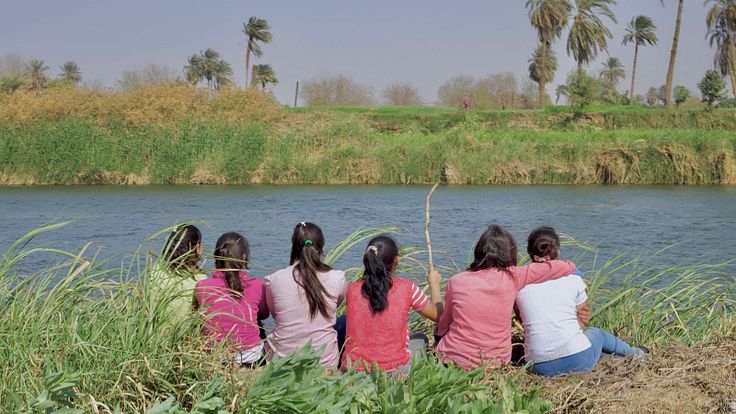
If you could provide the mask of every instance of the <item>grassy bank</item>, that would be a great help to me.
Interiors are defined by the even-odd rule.
[[[355,373],[340,375],[319,370],[315,353],[307,350],[258,370],[243,370],[222,363],[223,349],[205,350],[198,318],[176,323],[169,318],[166,295],[151,300],[156,287],[147,282],[148,261],[141,257],[116,268],[98,262],[86,251],[74,254],[34,246],[30,239],[44,231],[54,230],[55,225],[31,233],[3,254],[0,260],[0,357],[4,361],[0,377],[0,406],[11,411],[48,412],[67,406],[80,412],[189,412],[198,413],[335,412],[540,413],[552,408],[574,412],[609,411],[606,398],[626,408],[635,403],[644,412],[664,407],[679,408],[679,412],[701,412],[736,400],[736,377],[732,368],[734,343],[734,295],[732,278],[720,279],[720,266],[692,265],[663,269],[644,267],[636,261],[619,259],[596,266],[588,275],[594,314],[591,324],[606,329],[653,348],[654,364],[643,368],[632,363],[604,365],[592,373],[544,381],[526,374],[521,368],[467,372],[430,361],[416,361],[409,378],[393,382],[383,375],[368,376]],[[650,388],[661,377],[669,378],[671,372],[677,372],[678,389],[663,387],[654,393],[626,392],[633,380],[649,374]],[[50,265],[31,275],[20,275],[13,269],[25,256],[47,254]],[[359,231],[333,249],[330,259],[336,259],[346,248],[383,229]],[[411,276],[422,271],[412,259],[404,260],[400,273]],[[421,261],[423,252],[412,249],[405,254]],[[671,406],[686,395],[691,399],[686,406]],[[613,276],[625,280],[614,288],[608,283]],[[702,368],[695,376],[683,375],[695,366]],[[698,355],[709,356],[708,365]],[[675,371],[690,361],[683,372]],[[347,273],[356,278],[355,268]],[[413,322],[413,330],[422,327]]]
[[[281,109],[266,95],[233,91],[209,97],[203,92],[173,87],[125,94],[76,91],[58,91],[42,96],[22,94],[0,97],[0,184],[310,184],[413,184],[439,182],[459,184],[736,184],[736,117],[733,111],[683,111],[619,107],[594,108],[578,116],[566,109],[467,113],[441,108],[375,108]]]

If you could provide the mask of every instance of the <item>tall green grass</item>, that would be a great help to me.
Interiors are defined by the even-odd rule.
[[[0,184],[413,184],[441,182],[452,184],[736,184],[736,117],[730,112],[663,111],[613,111],[585,114],[577,120],[571,114],[524,111],[469,113],[441,110],[387,109],[356,110],[347,108],[303,111],[267,121],[231,122],[221,119],[185,118],[174,123],[133,124],[111,120],[105,123],[73,116],[34,120],[18,124],[0,120]]]
[[[291,357],[255,371],[242,370],[226,363],[227,351],[217,348],[207,350],[198,317],[182,321],[172,317],[167,305],[177,293],[160,292],[146,275],[158,264],[149,262],[143,254],[119,267],[99,262],[86,248],[74,254],[31,243],[38,234],[60,228],[61,224],[34,230],[2,254],[0,264],[0,361],[0,406],[3,410],[27,412],[71,412],[75,409],[89,412],[214,413],[232,411],[252,413],[271,412],[443,412],[470,413],[545,412],[544,390],[528,393],[518,390],[514,375],[506,376],[481,371],[467,372],[447,367],[431,359],[415,361],[409,379],[391,379],[382,374],[369,375],[352,372],[341,377],[320,370],[314,350],[305,349]],[[594,265],[587,275],[594,314],[591,324],[615,332],[634,342],[656,348],[679,342],[694,346],[724,336],[734,336],[734,275],[722,275],[724,267],[713,265],[687,265],[660,269],[623,257]],[[424,251],[410,247],[404,251],[400,272],[404,277],[423,278]],[[360,229],[335,247],[327,257],[333,261],[350,248],[377,233],[392,229]],[[49,265],[32,274],[19,274],[17,265],[31,255],[44,255]],[[413,330],[430,328],[417,318],[411,322]],[[358,269],[350,269],[351,278],[358,278]],[[454,269],[442,269],[447,275]]]

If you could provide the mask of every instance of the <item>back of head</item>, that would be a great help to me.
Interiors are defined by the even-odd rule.
[[[391,275],[395,271],[394,267],[396,259],[400,253],[397,244],[391,237],[385,235],[381,235],[370,240],[363,259],[364,269],[364,273],[363,284],[361,288],[362,293],[369,301],[373,313],[379,313],[386,309],[388,305],[388,294],[393,284]]]
[[[468,268],[471,271],[477,271],[492,268],[503,270],[509,267],[517,265],[518,255],[517,245],[512,235],[507,231],[501,227],[496,225],[490,225],[477,242],[474,251],[474,260]]]
[[[560,246],[560,239],[554,228],[547,226],[542,226],[533,230],[528,237],[527,250],[531,260],[536,261],[553,260],[559,258]]]
[[[235,296],[241,297],[244,291],[241,281],[240,272],[248,268],[249,257],[250,253],[248,240],[240,234],[235,232],[228,232],[220,236],[217,241],[214,253],[215,259],[215,263],[217,270],[223,272],[228,287]]]
[[[192,272],[197,270],[197,264],[200,258],[198,247],[201,243],[202,237],[200,230],[195,225],[183,225],[174,229],[167,239],[164,248],[164,258],[168,259],[170,268],[175,272]]]
[[[296,225],[292,237],[290,264],[295,266],[293,274],[294,280],[304,291],[309,304],[311,319],[319,312],[325,318],[329,317],[326,298],[331,297],[319,279],[318,272],[328,272],[332,268],[321,261],[325,240],[321,229],[316,224],[308,222],[302,222]]]

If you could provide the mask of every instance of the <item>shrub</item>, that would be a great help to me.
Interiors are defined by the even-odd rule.
[[[685,86],[679,85],[674,88],[674,100],[677,107],[686,102],[687,102],[690,97],[690,92]]]
[[[706,103],[708,108],[711,108],[726,96],[723,91],[726,85],[721,75],[717,72],[713,70],[708,70],[699,84],[698,87],[701,91],[702,101]]]

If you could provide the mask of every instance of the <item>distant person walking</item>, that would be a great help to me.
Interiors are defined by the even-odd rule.
[[[472,103],[471,98],[469,95],[465,94],[462,99],[462,109],[465,111],[470,111],[472,108]]]

